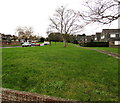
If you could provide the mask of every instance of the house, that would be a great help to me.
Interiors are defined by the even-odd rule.
[[[112,47],[116,46],[120,46],[120,29],[103,29],[101,35],[100,41],[103,42],[109,42],[109,46]]]
[[[0,46],[3,45],[1,46],[12,45],[16,45],[20,44],[18,40],[17,36],[13,35],[8,34],[10,35],[8,35],[0,33]]]
[[[91,35],[91,41],[94,42],[95,40],[95,35]]]
[[[82,35],[77,35],[76,40],[80,43],[85,42],[86,35],[84,34]]]
[[[96,32],[96,35],[94,37],[94,42],[100,42],[101,34],[101,32]]]
[[[92,36],[85,36],[85,42],[92,42]]]

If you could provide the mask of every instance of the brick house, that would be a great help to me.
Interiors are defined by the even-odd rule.
[[[120,29],[103,29],[101,35],[100,41],[103,42],[109,42],[109,46],[111,47],[118,46],[120,47]]]

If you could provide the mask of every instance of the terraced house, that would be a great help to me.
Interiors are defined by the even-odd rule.
[[[96,32],[94,39],[95,42],[99,42],[101,37],[101,32]]]
[[[120,48],[120,29],[103,29],[101,35],[100,41],[103,42],[109,42],[109,46],[112,47],[113,47],[117,46],[115,47],[119,46]]]

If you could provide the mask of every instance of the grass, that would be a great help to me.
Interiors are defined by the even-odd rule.
[[[95,49],[108,51],[111,52],[120,54],[120,48],[116,48],[106,47],[89,47]]]
[[[54,43],[52,46],[33,47],[19,48],[3,48],[3,72],[2,79],[3,87],[18,90],[25,91],[34,92],[47,95],[59,97],[73,99],[83,101],[117,101],[118,99],[118,63],[117,59],[114,58],[104,54],[102,54],[92,50],[88,50],[80,48],[74,47],[70,44],[65,49],[61,43],[55,45]]]

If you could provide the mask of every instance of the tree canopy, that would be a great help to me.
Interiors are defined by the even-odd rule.
[[[25,41],[30,40],[35,38],[35,36],[33,36],[33,28],[31,27],[25,27],[27,26],[20,27],[20,26],[16,28],[16,32],[18,33],[18,37],[20,40],[24,40]]]

